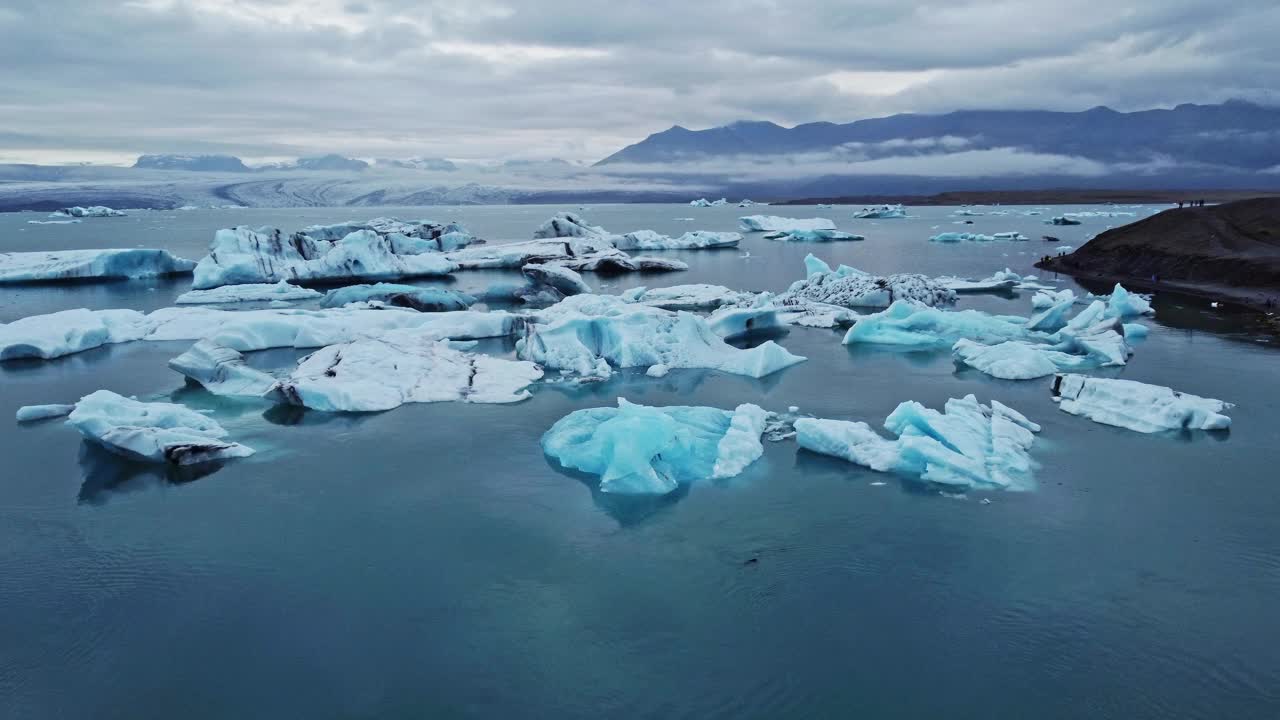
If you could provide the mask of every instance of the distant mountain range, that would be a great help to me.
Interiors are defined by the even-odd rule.
[[[246,172],[250,170],[238,157],[214,154],[206,155],[158,154],[145,154],[138,158],[133,167],[140,169],[176,170],[208,172]]]
[[[699,160],[841,151],[862,159],[930,154],[946,151],[1012,148],[1025,152],[1084,158],[1106,163],[1159,163],[1251,172],[1280,167],[1280,109],[1239,101],[1213,105],[1184,104],[1173,108],[1122,113],[1103,106],[1080,112],[968,110],[936,115],[902,114],[841,124],[818,122],[786,128],[770,122],[741,122],[700,131],[676,126],[650,136],[603,159],[596,165],[685,163]]]

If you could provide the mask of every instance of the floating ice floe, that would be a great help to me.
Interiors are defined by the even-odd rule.
[[[208,255],[200,260],[194,271],[193,289],[204,289],[233,284],[361,279],[368,280],[408,278],[449,274],[459,267],[442,253],[396,246],[398,235],[381,235],[370,229],[357,230],[336,240],[318,239],[304,233],[296,233],[287,238],[276,228],[251,229],[242,226],[217,231]]]
[[[792,284],[788,290],[777,297],[775,301],[780,306],[798,304],[808,301],[849,308],[886,307],[898,301],[924,306],[952,303],[956,298],[955,292],[943,284],[921,275],[911,274],[896,274],[885,277],[875,276],[844,265],[833,271],[826,263],[810,254],[805,261],[807,278]]]
[[[408,308],[421,312],[439,312],[465,310],[476,302],[476,298],[454,290],[388,283],[369,284],[349,286],[332,290],[326,293],[322,302],[322,307],[333,308],[359,303],[378,302],[389,306]]]
[[[775,232],[764,235],[766,239],[776,239],[789,242],[821,242],[844,241],[865,241],[865,236],[829,229],[820,229],[818,230],[795,230],[787,232]]]
[[[80,219],[64,219],[60,220],[28,220],[26,223],[36,225],[59,225],[78,224],[82,222]]]
[[[696,200],[690,201],[689,205],[695,207],[710,207],[727,205],[728,201],[725,197],[714,201],[710,201],[705,198],[701,198]]]
[[[1071,217],[1065,216],[1055,216],[1045,221],[1045,224],[1060,226],[1065,226],[1078,225],[1082,224],[1080,220]]]
[[[203,415],[180,405],[158,402],[140,402],[106,390],[99,390],[80,399],[68,417],[67,424],[75,428],[86,438],[113,452],[137,460],[187,465],[250,456],[254,450],[237,443],[224,440],[228,433],[218,423]]]
[[[50,218],[86,218],[109,217],[122,217],[127,214],[122,211],[113,209],[109,207],[101,206],[93,206],[85,207],[75,206],[61,209],[49,215]]]
[[[591,288],[578,273],[566,267],[552,264],[530,264],[521,269],[532,284],[546,286],[553,289],[562,296],[569,296],[587,293],[591,293]]]
[[[644,256],[632,256],[615,248],[609,237],[581,237],[549,240],[537,240],[464,249],[444,256],[462,269],[492,269],[503,268],[518,269],[530,264],[556,264],[581,272],[586,271],[602,273],[659,272],[685,270],[689,266],[681,261]]]
[[[767,203],[762,203],[753,201],[745,198],[738,203],[738,207],[742,208],[758,206],[764,206],[769,204]]]
[[[336,242],[355,232],[367,230],[387,238],[394,253],[402,255],[412,255],[430,252],[443,252],[461,249],[479,241],[463,226],[457,223],[440,223],[429,220],[406,221],[389,217],[380,217],[364,222],[354,221],[331,225],[315,225],[304,228],[299,233],[318,241]]]
[[[751,301],[756,296],[752,293],[739,292],[723,286],[707,284],[687,284],[651,289],[643,287],[633,288],[622,293],[620,297],[626,302],[650,306],[670,310],[706,311]]]
[[[1134,217],[1136,213],[1125,211],[1080,211],[1064,213],[1064,217],[1077,218],[1090,218],[1094,217],[1105,218],[1128,217]]]
[[[1225,430],[1231,426],[1231,418],[1223,414],[1235,405],[1223,401],[1179,392],[1167,387],[1127,380],[1095,378],[1072,374],[1055,377],[1052,392],[1060,409],[1071,414],[1086,417],[1096,422],[1147,433],[1175,430]]]
[[[997,316],[975,310],[948,311],[899,301],[878,313],[859,317],[846,334],[843,341],[845,345],[861,343],[893,345],[921,349],[942,349],[951,347],[958,339],[969,339],[984,344],[993,344],[1027,337],[1026,318],[1017,316]]]
[[[1115,284],[1112,293],[1107,300],[1106,317],[1125,319],[1156,314],[1148,298],[1129,292],[1120,284]]]
[[[606,237],[610,234],[601,227],[588,225],[578,214],[569,212],[560,212],[542,224],[533,234],[533,239],[546,239],[580,237],[592,237],[601,238]]]
[[[739,217],[740,228],[745,232],[778,232],[789,233],[799,231],[822,230],[835,230],[835,223],[829,219],[823,218],[812,218],[802,219],[760,215]]]
[[[957,293],[978,293],[1008,290],[1017,288],[1025,282],[1022,276],[1007,269],[995,273],[989,277],[978,281],[952,277],[940,277],[935,280]]]
[[[963,207],[951,213],[955,216],[968,217],[982,216],[986,213]]]
[[[980,405],[972,394],[964,398],[947,400],[943,414],[914,402],[904,402],[888,416],[883,426],[897,437],[887,440],[863,422],[802,418],[794,421],[799,445],[814,452],[833,456],[882,472],[895,472],[919,477],[923,481],[951,488],[1026,490],[1034,486],[1034,465],[1028,452],[1040,427],[1019,413],[995,401],[989,406]]]
[[[689,368],[710,369],[752,377],[762,377],[804,360],[771,341],[747,350],[735,348],[725,343],[702,317],[685,312],[673,312],[627,302],[615,296],[580,295],[568,298],[538,314],[538,322],[527,327],[526,335],[515,344],[518,356],[549,368],[586,377],[608,377],[614,368],[647,367],[660,364],[672,369]]]
[[[204,290],[193,290],[179,295],[175,302],[179,304],[224,304],[246,302],[273,301],[289,301],[308,300],[323,297],[324,293],[295,285],[282,280],[276,283],[226,285]]]
[[[907,217],[906,210],[902,204],[886,204],[864,208],[854,213],[854,219],[898,219]]]
[[[0,283],[46,282],[97,279],[107,280],[144,278],[189,273],[197,265],[192,261],[177,257],[163,249],[97,249],[93,250],[72,250],[0,253]]]
[[[231,396],[261,397],[275,385],[276,378],[270,374],[248,366],[241,352],[209,340],[200,340],[184,353],[170,360],[168,366],[216,395]]]
[[[617,249],[627,251],[683,250],[724,248],[737,246],[742,238],[741,234],[734,232],[720,232],[698,231],[688,232],[678,237],[669,237],[650,230],[640,230],[612,237],[612,242]]]
[[[1027,320],[1026,327],[1028,331],[1023,339],[990,344],[960,338],[952,348],[956,361],[1001,379],[1026,380],[1063,372],[1126,364],[1131,351],[1126,339],[1129,333],[1117,319],[1106,317],[1103,304],[1096,301],[1069,322],[1065,316],[1073,301],[1065,299]]]
[[[231,311],[200,307],[171,307],[145,314],[132,310],[71,310],[25,318],[0,326],[0,360],[31,358],[51,359],[110,344],[142,340],[160,341],[209,339],[242,352],[280,347],[309,348],[345,342],[402,327],[429,328],[442,339],[461,340],[510,336],[523,326],[524,318],[501,311],[424,313],[398,308],[347,307],[322,310],[279,309]]]
[[[706,320],[714,333],[727,340],[743,338],[763,332],[777,332],[785,327],[786,322],[776,306],[768,305],[737,307],[723,307],[713,312]]]
[[[768,414],[756,405],[743,404],[731,412],[709,407],[651,407],[634,404],[620,397],[617,408],[596,408],[575,411],[556,422],[543,437],[542,444],[545,453],[566,467],[600,477],[600,491],[609,493],[662,495],[699,480],[735,477],[764,453],[760,440]]]
[[[1010,231],[994,233],[989,235],[985,234],[962,232],[946,232],[930,237],[930,242],[943,243],[980,242],[1013,241],[1025,241],[1029,239],[1019,233]]]
[[[269,394],[292,404],[329,412],[374,412],[392,409],[403,404],[452,401],[475,403],[512,403],[528,398],[527,386],[542,377],[542,370],[532,362],[514,361],[461,351],[437,339],[434,334],[417,329],[391,330],[379,336],[321,348],[300,361],[296,370],[273,386]]]
[[[67,416],[77,407],[73,404],[45,404],[20,407],[16,413],[16,421],[20,423],[33,422]]]
[[[1044,310],[1064,302],[1069,302],[1074,303],[1076,299],[1075,293],[1070,289],[1065,289],[1060,291],[1042,290],[1036,293],[1032,299],[1032,307],[1036,310]]]

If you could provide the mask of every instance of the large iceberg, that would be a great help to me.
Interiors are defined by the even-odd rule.
[[[190,273],[197,264],[192,261],[176,257],[164,249],[101,249],[0,253],[0,283],[44,282],[95,279],[131,279]]]
[[[127,309],[92,311],[85,309],[75,309],[24,318],[0,326],[0,360],[27,358],[50,359],[91,349],[104,345],[142,339],[148,331],[143,313]]]
[[[1106,317],[1125,319],[1156,314],[1147,298],[1127,291],[1122,285],[1116,284],[1111,295],[1107,300]]]
[[[898,219],[907,217],[906,210],[902,204],[886,204],[877,206],[863,208],[855,212],[853,216],[856,219]]]
[[[1072,374],[1055,377],[1052,392],[1060,409],[1071,414],[1086,417],[1096,422],[1147,433],[1175,430],[1224,430],[1230,427],[1231,419],[1223,413],[1233,407],[1231,403],[1175,391],[1167,387],[1127,380],[1095,378]]]
[[[720,232],[698,231],[687,232],[678,237],[669,237],[650,230],[639,230],[611,238],[614,246],[620,250],[634,251],[682,250],[723,248],[737,246],[742,238],[741,234],[734,232]]]
[[[979,242],[1012,241],[1025,241],[1029,239],[1017,232],[998,232],[990,235],[977,233],[959,232],[945,232],[930,237],[930,242],[944,243]]]
[[[756,405],[742,404],[732,412],[706,407],[651,407],[634,404],[619,397],[617,408],[597,408],[575,411],[555,423],[542,439],[544,452],[566,467],[600,477],[601,492],[624,494],[665,494],[698,480],[734,477],[764,453],[760,439],[768,414]]]
[[[569,212],[560,212],[540,226],[533,234],[534,239],[545,239],[579,237],[606,237],[610,234],[601,227],[588,225],[579,215]]]
[[[811,451],[836,457],[883,472],[895,472],[919,477],[923,481],[953,488],[1024,490],[1032,488],[1034,465],[1028,453],[1040,427],[1019,413],[994,400],[989,407],[981,405],[972,394],[964,398],[947,400],[942,414],[914,402],[903,402],[888,417],[883,425],[897,438],[886,439],[863,422],[800,418],[794,424],[800,446]]]
[[[403,255],[413,255],[428,252],[443,252],[461,249],[479,241],[463,226],[457,223],[440,223],[428,220],[406,221],[388,217],[378,217],[366,222],[350,222],[331,225],[315,225],[304,228],[300,233],[317,241],[337,242],[353,232],[367,230],[387,238],[394,252]]]
[[[370,229],[357,230],[335,241],[315,238],[302,232],[287,237],[278,229],[266,227],[255,230],[242,226],[217,231],[208,255],[201,259],[194,270],[193,289],[205,289],[231,284],[342,280],[347,279],[395,279],[449,274],[459,267],[440,252],[397,253],[391,236],[381,235]]]
[[[392,409],[402,404],[451,401],[478,403],[512,403],[529,397],[526,386],[542,377],[542,370],[533,363],[507,360],[460,351],[437,339],[436,334],[416,329],[392,330],[379,336],[321,348],[300,361],[296,369],[272,388],[271,394],[289,403],[323,411],[374,412]]]
[[[224,304],[244,302],[278,301],[282,302],[315,299],[325,296],[321,292],[291,284],[282,280],[276,283],[229,285],[203,290],[193,290],[179,295],[175,302],[179,304]]]
[[[122,217],[126,215],[123,211],[117,210],[104,206],[91,206],[87,207],[76,206],[59,209],[48,216],[52,218],[82,218],[105,217]]]
[[[138,460],[186,465],[243,457],[253,454],[253,449],[225,440],[227,433],[219,424],[202,414],[176,404],[156,402],[140,402],[106,390],[99,390],[80,399],[66,421],[86,438],[118,454]]]
[[[602,273],[659,272],[688,269],[688,264],[675,260],[630,255],[614,247],[610,238],[583,237],[565,239],[537,240],[470,248],[445,255],[461,269],[494,269],[501,268],[518,269],[530,264],[557,264],[579,272],[586,271]]]
[[[645,367],[661,365],[671,368],[704,368],[753,377],[762,377],[804,360],[771,341],[750,349],[739,349],[729,345],[715,333],[704,318],[685,312],[673,312],[626,302],[620,298],[609,296],[577,295],[541,312],[541,322],[528,326],[525,337],[516,342],[517,356],[551,368],[588,377],[606,377],[616,368]]]
[[[652,289],[644,287],[633,288],[622,293],[620,297],[625,301],[670,310],[708,311],[725,306],[742,304],[749,301],[756,296],[752,293],[739,292],[723,286],[707,284],[687,284]]]
[[[788,305],[809,301],[844,307],[887,307],[896,302],[904,302],[921,306],[930,306],[952,303],[956,298],[955,292],[944,285],[922,275],[910,274],[896,274],[885,277],[872,275],[844,265],[833,271],[827,264],[810,254],[805,260],[807,277],[792,284],[788,290],[777,298],[777,305]]]
[[[829,219],[823,218],[816,218],[800,219],[775,216],[753,215],[739,218],[741,229],[746,232],[781,232],[788,233],[798,231],[821,230],[835,230],[835,223]]]
[[[814,230],[795,230],[787,232],[776,232],[767,234],[765,239],[775,239],[790,242],[822,242],[845,241],[865,241],[865,236],[829,229],[816,229]]]
[[[940,349],[950,347],[959,339],[966,338],[984,344],[993,344],[1011,340],[1024,339],[1027,335],[1026,318],[1015,316],[997,316],[974,310],[946,311],[935,308],[925,308],[899,300],[881,312],[860,317],[844,336],[843,344],[868,343],[894,345],[923,349]]]
[[[426,287],[389,283],[378,283],[370,285],[354,285],[332,290],[325,294],[322,305],[327,308],[340,307],[357,303],[378,302],[388,306],[409,308],[421,312],[437,312],[465,310],[476,302],[476,298],[450,289]]]

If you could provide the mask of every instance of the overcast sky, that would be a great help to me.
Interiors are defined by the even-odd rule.
[[[141,152],[227,152],[249,158],[282,158],[328,151],[361,157],[548,158],[593,161],[674,123],[698,129],[744,119],[765,119],[788,125],[817,120],[843,122],[901,111],[940,112],[963,108],[1038,108],[1078,110],[1101,104],[1124,110],[1238,98],[1277,102],[1280,73],[1280,2],[1245,0],[1039,0],[915,3],[898,0],[745,0],[737,2],[554,0],[4,0],[0,16],[0,162],[124,162]]]

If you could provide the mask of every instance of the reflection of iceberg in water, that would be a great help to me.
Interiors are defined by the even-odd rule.
[[[224,462],[214,462],[182,466],[169,463],[160,464],[134,461],[108,451],[92,442],[82,440],[78,459],[84,478],[78,496],[78,502],[91,505],[104,505],[113,495],[193,482],[216,472],[224,466]]]
[[[599,478],[593,475],[565,467],[552,457],[544,455],[548,465],[556,471],[580,482],[590,491],[593,503],[602,511],[624,528],[637,527],[673,507],[687,496],[692,486],[683,484],[665,495],[623,495],[605,492],[600,489]]]

